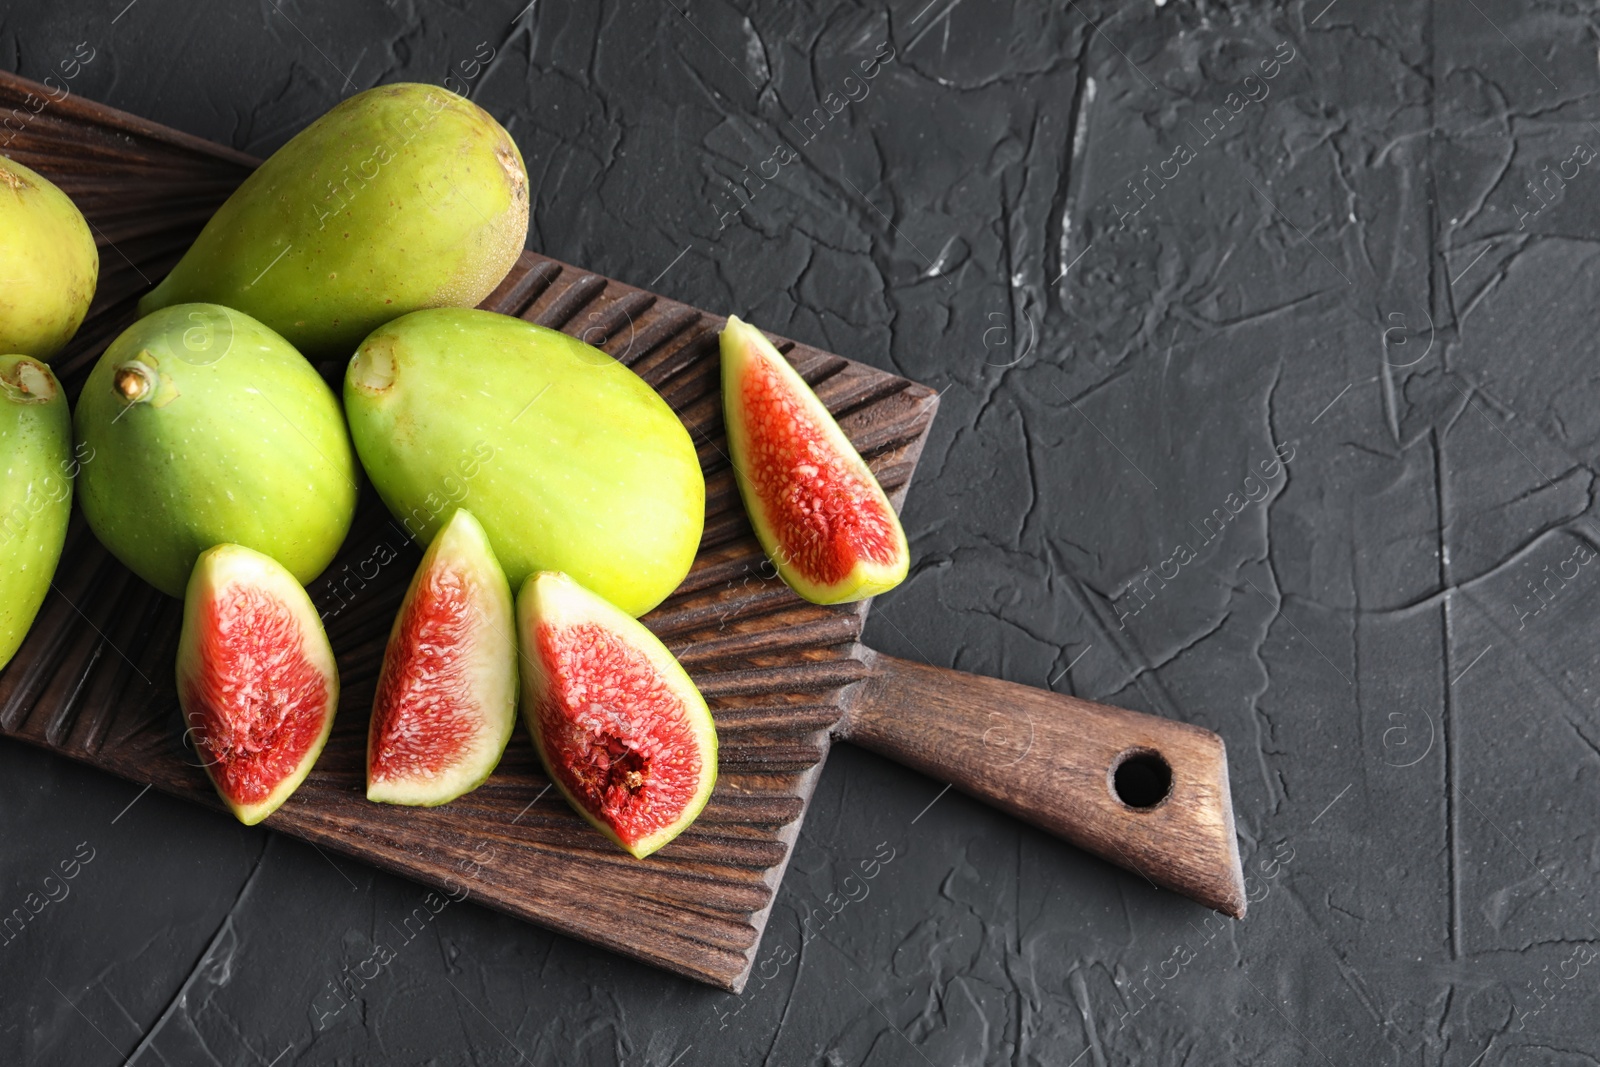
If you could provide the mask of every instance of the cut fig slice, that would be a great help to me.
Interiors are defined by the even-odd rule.
[[[304,588],[284,566],[259,551],[225,543],[201,553],[188,583],[177,660],[177,691],[190,738],[220,796],[240,821],[253,826],[275,811],[305,779],[330,734],[340,686],[335,659],[318,614]]]
[[[401,805],[434,806],[450,802],[480,785],[499,764],[516,718],[517,675],[513,603],[510,588],[481,525],[466,509],[459,509],[433,539],[409,587],[391,631],[380,672],[369,729],[367,761],[367,799]]]
[[[522,710],[540,756],[554,783],[581,814],[634,857],[642,859],[664,846],[694,821],[709,799],[717,774],[717,740],[712,717],[702,696],[677,660],[644,625],[561,573],[548,571],[531,574],[520,590],[517,606],[519,640],[522,648]]]
[[[784,581],[798,594],[813,603],[834,604],[864,599],[898,586],[909,570],[909,549],[897,515],[870,469],[809,385],[759,330],[731,316],[720,336],[723,405],[731,461],[745,507],[760,544]]]

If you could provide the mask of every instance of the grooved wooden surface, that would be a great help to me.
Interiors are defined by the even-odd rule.
[[[720,782],[693,828],[649,860],[636,862],[588,828],[548,786],[520,724],[499,770],[480,789],[441,809],[421,810],[369,804],[362,794],[368,711],[387,632],[420,555],[367,486],[351,535],[328,572],[310,587],[339,660],[343,691],[333,736],[306,784],[265,825],[432,885],[464,888],[479,902],[729,990],[741,989],[849,686],[867,673],[856,643],[867,607],[824,608],[803,603],[771,574],[744,516],[725,452],[718,389],[717,333],[723,318],[532,253],[527,253],[483,306],[566,331],[597,345],[633,368],[664,396],[691,429],[707,479],[707,520],[699,557],[681,588],[645,620],[686,665],[713,709],[721,741]],[[0,732],[221,810],[193,752],[184,747],[172,675],[182,606],[138,580],[105,552],[75,513],[55,586],[26,642],[0,678]],[[100,286],[88,320],[54,365],[73,399],[98,354],[134,319],[134,300],[170,269],[206,220],[256,163],[244,155],[70,96],[45,108],[20,131],[0,130],[0,150],[48,177],[72,197],[93,226],[102,258]],[[831,354],[780,339],[779,345],[838,418],[899,507],[938,402],[933,390]],[[0,71],[0,108],[26,107],[44,88]],[[324,370],[338,382],[342,365]]]

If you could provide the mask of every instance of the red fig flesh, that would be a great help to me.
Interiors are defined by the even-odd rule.
[[[272,558],[240,545],[222,544],[201,553],[187,587],[177,663],[177,687],[180,704],[194,745],[221,798],[243,824],[257,824],[280,806],[304,780],[329,737],[340,688],[334,657],[319,617],[307,593],[290,572]]]
[[[569,802],[601,831],[637,858],[648,856],[682,832],[704,808],[716,781],[717,742],[713,720],[703,698],[676,659],[644,625],[557,571],[530,575],[519,593],[517,606],[519,637],[522,649],[523,713],[544,765]]]
[[[369,729],[367,795],[371,801],[424,806],[444,804],[477,787],[494,771],[509,740],[516,714],[517,674],[513,607],[510,588],[481,525],[468,511],[459,508],[434,538],[407,591],[386,647]]]
[[[910,552],[897,515],[871,471],[816,394],[760,331],[731,316],[720,337],[724,413],[732,465],[745,507],[761,545],[786,583],[805,599],[824,605],[863,599],[891,589],[907,576]]]

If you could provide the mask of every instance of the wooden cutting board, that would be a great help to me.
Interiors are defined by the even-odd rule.
[[[707,518],[699,556],[682,587],[644,620],[681,659],[713,708],[721,744],[719,785],[695,826],[647,861],[635,861],[592,831],[551,789],[520,726],[498,770],[481,788],[452,804],[428,810],[369,804],[363,797],[367,716],[388,630],[420,555],[368,487],[341,555],[311,588],[340,663],[342,698],[331,740],[308,780],[266,826],[736,993],[748,978],[769,909],[832,740],[845,737],[916,767],[1217,909],[1242,916],[1244,897],[1221,739],[1196,727],[876,654],[857,643],[868,606],[819,607],[802,602],[774,576],[750,530],[728,464],[720,410],[717,337],[723,318],[530,252],[481,306],[569,332],[613,354],[655,387],[691,429],[707,479]],[[182,606],[135,578],[100,546],[75,513],[54,587],[26,642],[0,678],[0,732],[221,811],[194,752],[184,747],[172,672]],[[98,355],[134,318],[135,299],[169,270],[211,214],[258,162],[250,157],[0,71],[0,150],[58,183],[88,217],[102,252],[99,291],[81,332],[54,364],[73,400]],[[938,404],[931,389],[841,357],[774,338],[835,415],[899,508]],[[343,366],[324,368],[336,384]]]

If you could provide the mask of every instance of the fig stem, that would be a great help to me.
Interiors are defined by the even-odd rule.
[[[395,383],[396,369],[392,338],[382,337],[365,341],[352,360],[349,370],[350,381],[358,388],[369,395],[376,395],[390,388]]]
[[[21,403],[46,403],[53,399],[56,391],[52,379],[40,364],[24,357],[12,369],[11,374],[2,378],[6,393],[11,399]]]
[[[117,367],[114,373],[113,386],[126,403],[138,403],[146,400],[154,393],[156,385],[156,376],[148,366],[138,361],[130,361]]]

